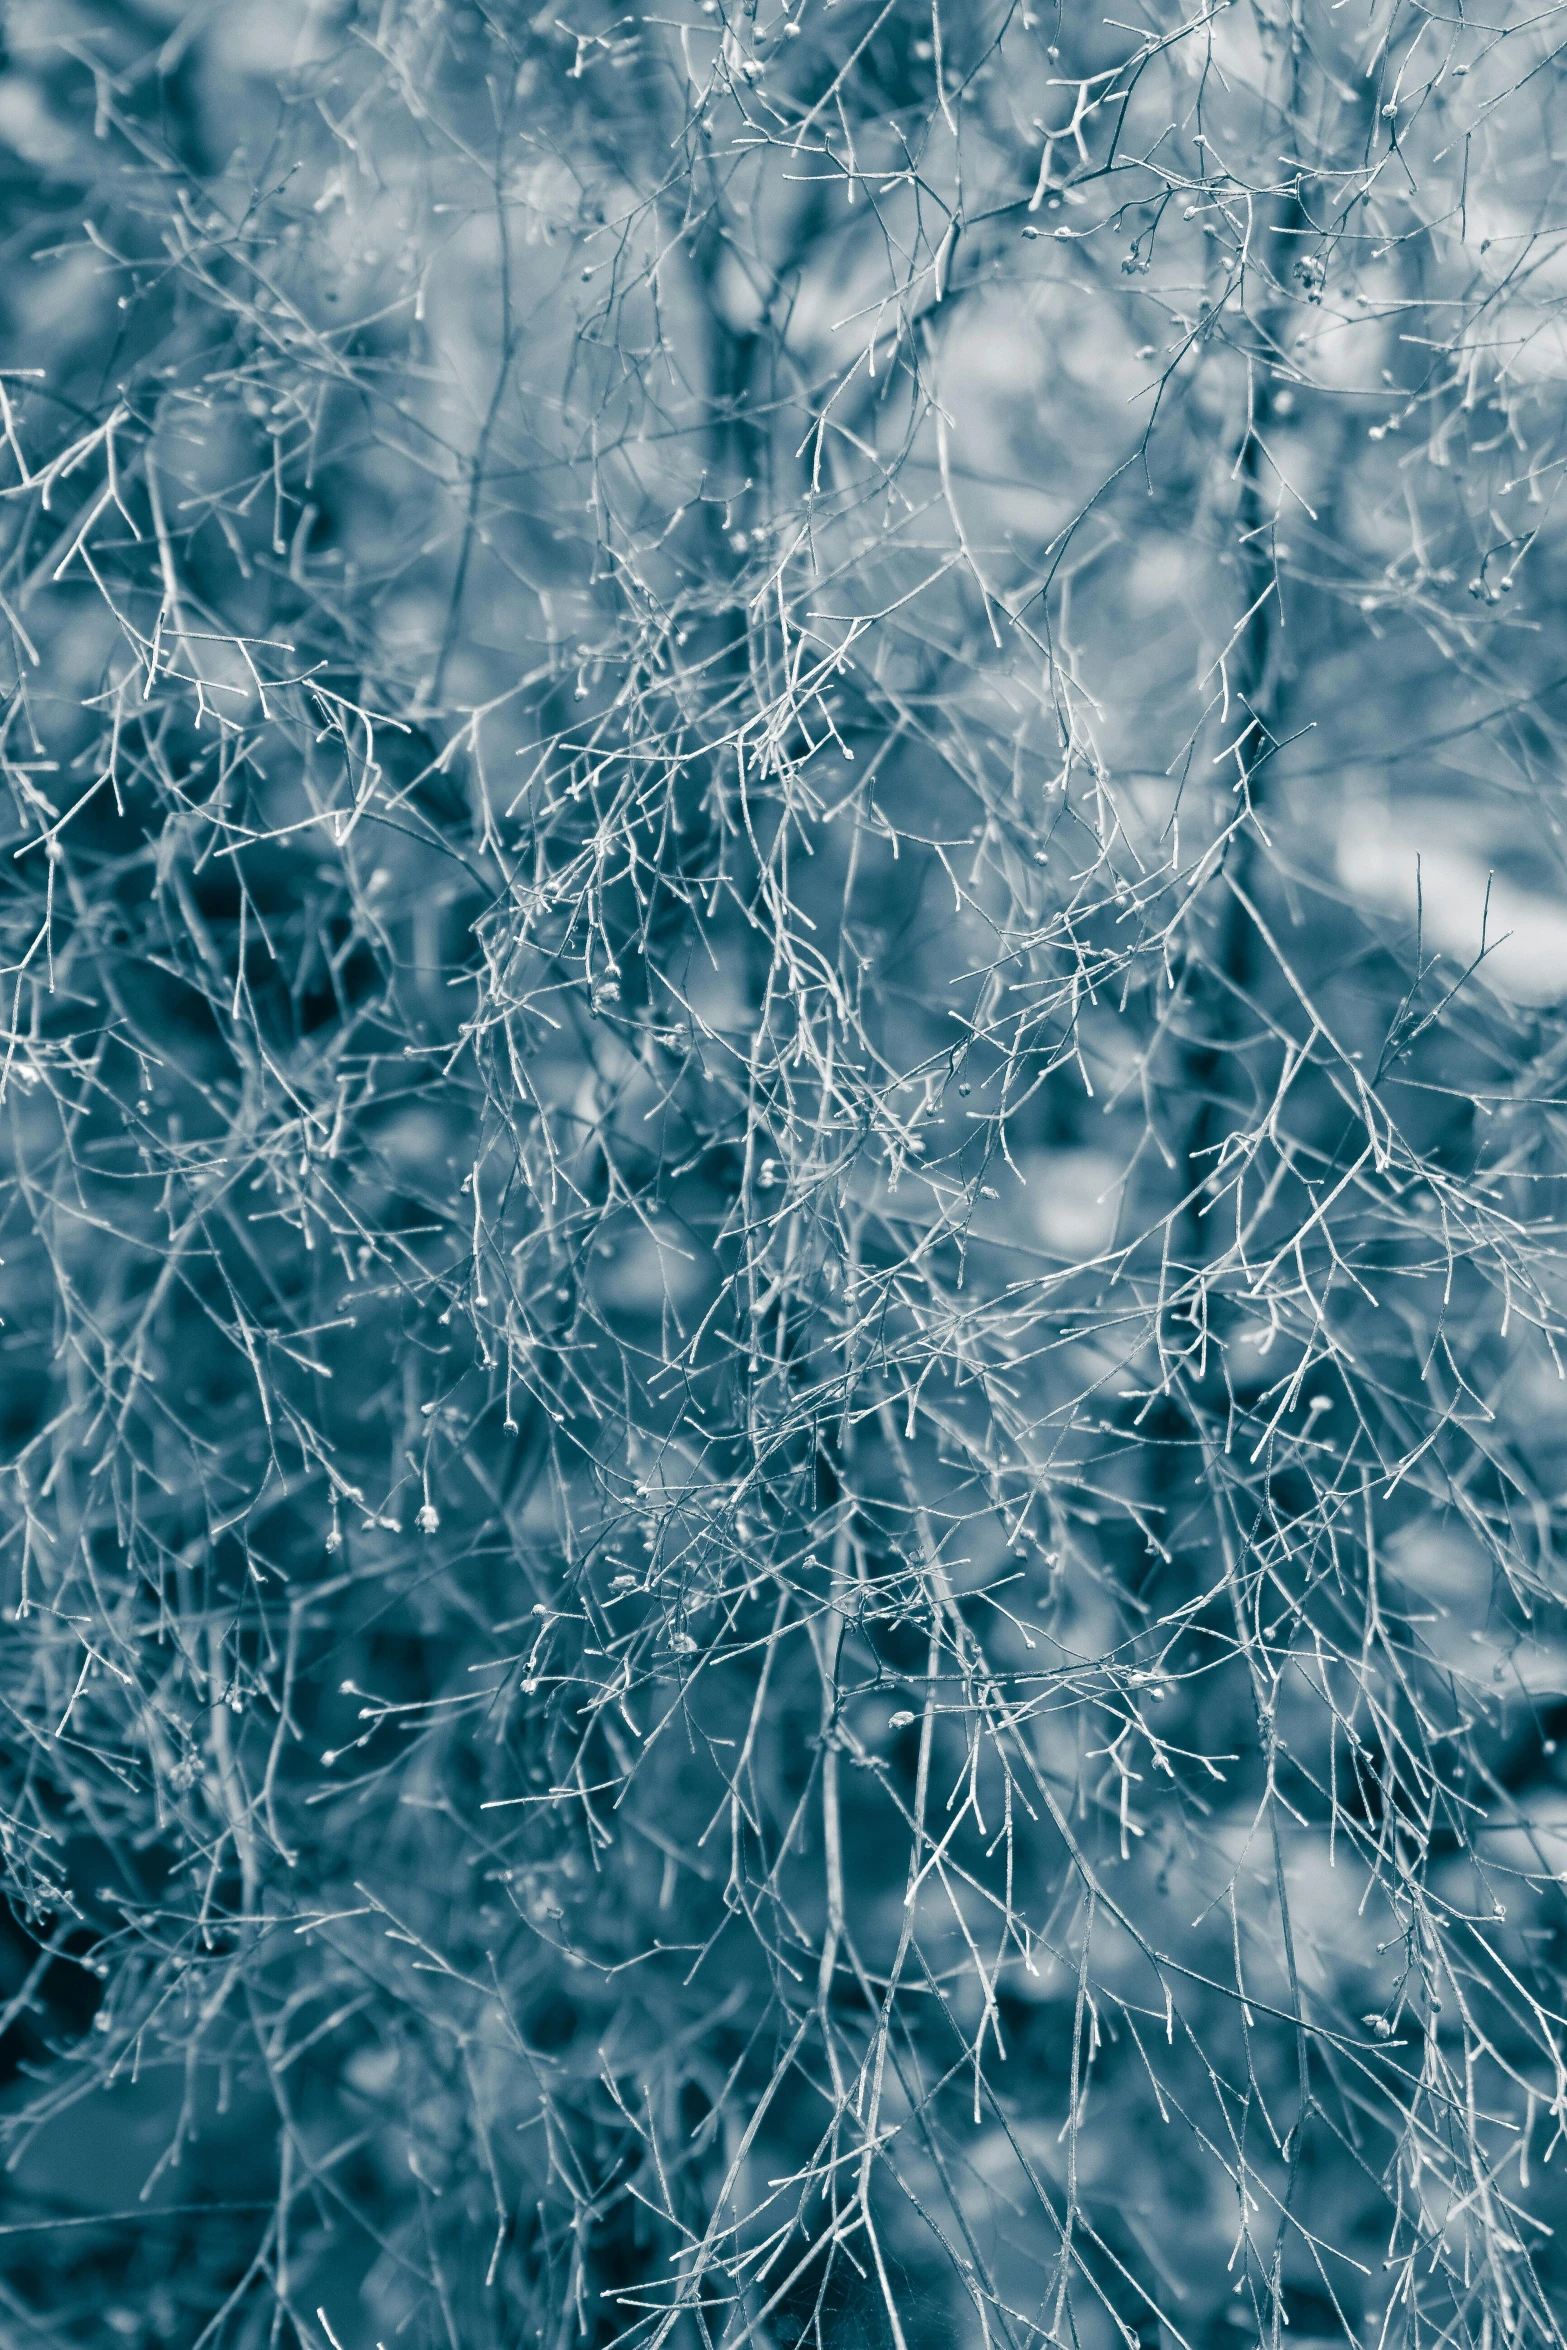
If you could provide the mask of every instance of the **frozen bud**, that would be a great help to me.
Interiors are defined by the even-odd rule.
[[[427,1534],[433,1534],[438,1528],[440,1523],[439,1514],[430,1502],[426,1501],[417,1512],[417,1523],[421,1531]]]

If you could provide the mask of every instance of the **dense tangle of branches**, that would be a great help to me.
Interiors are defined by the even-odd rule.
[[[409,0],[153,13],[18,0],[8,25],[0,534],[3,1018],[5,2140],[0,2299],[19,2340],[687,2346],[917,2344],[1560,2344],[1567,1810],[1553,1760],[1563,1719],[1562,1044],[1549,869],[1558,856],[1563,341],[1558,14],[1155,0],[1128,23],[992,0],[678,0],[666,11]]]

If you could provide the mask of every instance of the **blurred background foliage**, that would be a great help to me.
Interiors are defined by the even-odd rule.
[[[1554,10],[1150,0],[1127,22],[1031,0],[568,0],[10,0],[0,81],[0,769],[4,769],[0,1683],[0,2331],[18,2343],[829,2345],[1559,2344],[1567,1818],[1561,1210],[1567,910],[1561,867],[1562,65]]]

